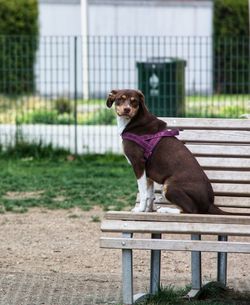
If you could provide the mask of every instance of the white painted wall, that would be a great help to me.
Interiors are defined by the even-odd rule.
[[[165,36],[210,36],[212,33],[212,1],[192,1],[185,4],[181,1],[176,0],[175,3],[166,1],[164,5],[152,6],[126,5],[89,5],[89,18],[90,22],[89,27],[89,35],[133,35],[146,36],[150,35]]]
[[[80,4],[67,4],[45,3],[41,2],[39,8],[40,35],[43,36],[59,35],[60,36],[77,35],[81,35],[81,21],[80,8]]]
[[[130,5],[104,5],[98,4],[89,6],[89,33],[92,37],[98,35],[103,36],[107,35],[120,37],[125,36],[152,36],[150,37],[164,36],[168,37],[165,43],[158,44],[158,39],[154,46],[154,41],[149,43],[148,47],[136,54],[140,47],[138,42],[133,54],[133,47],[129,52],[125,49],[120,51],[116,56],[129,56],[131,60],[134,58],[134,68],[137,61],[146,61],[147,58],[155,56],[180,58],[186,60],[187,64],[186,71],[186,91],[191,93],[195,92],[204,93],[208,93],[212,92],[212,45],[210,37],[212,36],[213,31],[212,27],[213,9],[212,1],[181,1],[156,1],[157,5],[142,6],[136,5],[136,1]],[[124,87],[124,79],[128,81],[126,87],[133,87],[137,86],[137,71],[131,69],[128,71],[122,71],[116,76],[116,80],[123,79],[111,85],[118,87]],[[103,88],[100,91],[104,91],[105,84],[103,84],[104,75],[95,75],[96,80],[99,78]],[[116,63],[117,67],[122,66],[127,64],[126,60],[120,58],[120,62]],[[112,76],[106,73],[107,86],[108,88]],[[172,41],[169,37],[173,37]]]
[[[78,62],[81,62],[80,54],[81,48],[80,44],[81,28],[81,20],[80,3],[67,1],[59,3],[56,3],[52,0],[49,4],[47,0],[40,0],[39,12],[40,32],[40,43],[36,67],[37,91],[43,95],[49,95],[53,94],[55,97],[62,96],[74,96],[75,84],[74,62],[75,48],[75,41],[74,37],[78,37],[76,44],[78,52]],[[79,92],[81,89],[81,68],[79,65],[77,75]]]
[[[139,6],[137,0],[133,1],[128,6],[127,1],[116,1],[122,5],[111,5],[111,1],[101,1],[89,0],[89,68],[89,93],[96,96],[105,96],[108,90],[115,87],[137,87],[137,77],[136,62],[146,61],[148,57],[156,56],[165,57],[177,57],[187,61],[186,74],[186,92],[208,93],[212,91],[212,44],[210,38],[212,34],[212,20],[213,12],[212,1],[185,1],[181,0],[171,1],[148,1],[148,6]],[[59,95],[74,95],[76,75],[78,92],[82,92],[83,84],[81,51],[83,42],[81,36],[81,19],[80,0],[40,0],[40,32],[41,38],[37,66],[37,89],[43,94],[59,93]],[[75,46],[78,54],[77,61],[77,74],[74,73],[74,58]],[[159,39],[153,40],[157,36],[167,37],[163,40]],[[124,36],[132,36],[132,38],[123,39]],[[73,36],[79,36],[76,42]],[[139,37],[151,36],[147,39]],[[47,36],[58,36],[52,38]],[[97,38],[104,35],[104,38]]]

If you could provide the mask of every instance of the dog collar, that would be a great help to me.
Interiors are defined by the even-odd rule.
[[[122,139],[132,141],[136,143],[143,148],[144,152],[144,157],[146,161],[147,161],[152,154],[156,146],[163,136],[164,137],[173,137],[179,134],[179,130],[177,129],[174,129],[170,130],[165,130],[158,132],[154,134],[138,135],[129,132],[125,132],[121,134]]]

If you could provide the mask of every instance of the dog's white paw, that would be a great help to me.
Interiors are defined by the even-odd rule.
[[[159,207],[158,209],[157,207],[157,212],[160,213],[165,213],[176,214],[180,214],[181,212],[179,209],[166,207]]]

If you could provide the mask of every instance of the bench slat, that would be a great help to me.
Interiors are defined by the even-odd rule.
[[[134,239],[122,238],[107,238],[100,237],[100,245],[102,248],[123,249],[153,250],[183,251],[194,251],[217,252],[245,253],[250,253],[250,243],[235,242],[203,241],[179,240],[150,239],[140,239],[132,238]]]
[[[228,171],[218,170],[204,170],[211,182],[227,182],[250,183],[250,171],[232,171],[226,170]]]
[[[187,148],[196,156],[217,156],[238,157],[250,157],[250,146],[248,145],[233,145],[235,146],[230,145],[226,145],[220,144],[215,145],[209,144],[211,145],[205,144],[186,144]]]
[[[195,143],[222,143],[237,144],[235,143],[241,144],[245,144],[249,145],[250,144],[250,140],[249,131],[222,131],[218,132],[217,130],[208,131],[204,130],[198,130],[194,131],[190,130],[183,130],[185,131],[181,131],[179,136],[177,136],[178,138],[186,143],[190,142]]]
[[[172,118],[160,117],[160,119],[166,122],[167,122],[168,127],[174,127],[172,128],[180,127],[188,129],[215,129],[222,130],[220,129],[227,130],[250,130],[250,120],[248,119],[218,119],[196,118]]]
[[[214,157],[216,158],[210,157],[198,157],[196,158],[200,165],[205,169],[227,169],[250,170],[250,158],[226,158]]]
[[[215,196],[215,205],[219,206],[220,207],[230,207],[234,208],[236,207],[240,209],[241,208],[250,208],[250,201],[249,197],[235,197],[219,196]],[[157,205],[166,204],[172,204],[167,200],[160,194],[155,194],[156,198],[155,203],[156,207]],[[137,202],[139,202],[139,198],[138,196]]]
[[[111,232],[144,233],[170,233],[191,234],[226,235],[235,235],[239,236],[244,235],[250,235],[250,224],[235,224],[209,223],[188,223],[182,222],[181,227],[179,222],[156,222],[144,221],[140,222],[136,221],[115,221],[104,221],[101,226],[102,231]]]
[[[249,197],[250,195],[250,184],[241,184],[227,183],[229,184],[223,183],[212,183],[213,188],[215,195],[238,196],[245,196]]]
[[[198,214],[169,214],[146,212],[139,213],[135,213],[124,211],[114,212],[116,211],[110,211],[105,214],[105,219],[109,221],[119,220],[122,221],[136,221],[161,222],[168,222],[172,223],[173,222],[202,223],[206,223],[210,224],[211,223],[216,224],[220,223],[225,224],[235,224],[250,225],[250,216],[226,215],[220,215]]]
[[[229,197],[219,196],[215,196],[215,203],[217,206],[224,207],[229,207],[246,208],[250,208],[250,201],[249,197]]]
[[[228,183],[212,183],[212,185],[215,195],[226,196],[250,196],[250,184],[246,184]],[[161,185],[157,184],[155,184],[155,191],[159,193],[163,192],[162,191]]]

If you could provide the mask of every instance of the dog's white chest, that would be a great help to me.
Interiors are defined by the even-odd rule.
[[[117,116],[117,125],[119,134],[121,135],[127,125],[130,121],[131,120],[124,117]]]
[[[117,116],[117,124],[119,135],[121,135],[127,125],[130,121],[130,119],[125,119],[127,118]],[[128,158],[124,152],[124,154],[129,164],[131,165],[131,163],[129,159]]]

